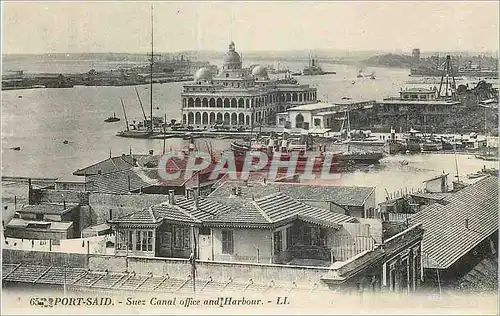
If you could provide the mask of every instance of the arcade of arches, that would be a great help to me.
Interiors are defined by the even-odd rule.
[[[300,92],[276,93],[254,97],[183,97],[182,102],[183,112],[183,124],[208,125],[218,124],[231,125],[243,125],[250,126],[255,122],[274,123],[276,113],[280,113],[284,112],[294,105],[316,100],[316,91]],[[232,109],[239,109],[235,111]]]

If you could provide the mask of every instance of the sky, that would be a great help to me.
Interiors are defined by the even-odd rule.
[[[346,2],[309,1],[277,2],[218,2],[212,1],[184,2],[154,2],[154,30],[155,52],[174,52],[190,50],[204,50],[225,51],[231,39],[235,42],[237,51],[259,51],[312,50],[316,49],[394,51],[410,52],[412,48],[419,48],[423,51],[450,51],[497,52],[499,44],[499,1],[433,2],[429,1],[413,2],[392,1]],[[2,54],[73,53],[84,52],[110,52],[143,53],[151,50],[151,2],[10,2],[2,1]]]

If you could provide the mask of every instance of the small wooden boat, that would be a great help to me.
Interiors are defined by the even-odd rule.
[[[467,176],[468,179],[473,179],[478,178],[484,176],[484,174],[479,173],[475,172],[477,173],[469,173]]]
[[[10,148],[11,150],[20,151],[21,149],[21,147],[17,146],[16,147],[12,147]]]

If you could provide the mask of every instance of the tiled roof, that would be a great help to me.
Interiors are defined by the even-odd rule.
[[[418,213],[410,217],[409,221],[411,224],[422,223],[425,231],[423,239],[423,264],[425,268],[435,268],[446,269],[498,229],[498,178],[489,176],[459,191],[448,198],[449,203],[445,205],[435,204],[429,206]],[[468,228],[464,224],[468,219]]]
[[[255,203],[265,214],[271,222],[277,222],[290,217],[290,216],[297,215],[302,219],[308,221],[320,221],[326,223],[340,223],[354,221],[353,217],[314,207],[294,199],[281,192],[272,194],[256,200]]]
[[[231,210],[229,206],[222,204],[218,202],[213,199],[207,199],[199,196],[198,209],[196,207],[193,199],[189,199],[183,196],[178,196],[180,197],[175,197],[175,204],[184,209],[199,220],[203,220],[211,218],[218,214],[227,212]]]
[[[428,193],[420,192],[411,193],[412,197],[413,196],[427,199],[438,200],[448,201],[449,198],[455,194],[451,192],[439,193]]]
[[[197,218],[182,208],[176,205],[171,205],[167,203],[162,204],[153,206],[152,209],[154,214],[156,218],[180,222],[197,223],[201,223],[201,221]]]
[[[34,205],[26,205],[16,211],[20,213],[44,214],[58,215],[62,215],[72,210],[77,206],[75,205],[66,205],[65,209],[64,205],[58,204],[36,204]]]
[[[136,165],[134,159],[137,156],[123,155],[119,156],[111,157],[84,168],[76,170],[73,174],[78,176],[91,175],[98,174],[99,170],[103,174],[124,170],[128,169]]]
[[[127,223],[148,224],[152,224],[157,223],[161,220],[160,219],[156,217],[151,208],[149,208],[136,212],[132,213],[112,219],[113,220],[108,220],[108,223]]]
[[[270,221],[264,216],[263,212],[258,209],[253,200],[251,200],[232,197],[225,199],[221,202],[232,208],[230,210],[205,221],[212,224],[218,223],[223,226],[232,225],[230,226],[245,227],[253,226],[266,227],[270,225]]]
[[[92,182],[91,190],[95,192],[117,194],[127,194],[130,192],[136,192],[143,188],[149,187],[153,185],[157,182],[152,183],[146,181],[142,178],[132,169],[123,170],[97,175],[93,175],[88,177],[90,182]],[[130,180],[130,188],[129,185],[129,178]]]
[[[333,226],[340,223],[354,221],[355,218],[327,210],[314,207],[294,199],[283,193],[278,192],[263,197],[259,199],[253,200],[237,197],[230,197],[219,201],[231,207],[230,211],[221,214],[213,218],[205,220],[208,223],[215,223],[240,226],[269,226],[284,221],[292,220],[296,218],[306,221],[322,225]]]
[[[359,206],[363,206],[366,200],[374,191],[375,187],[358,187],[336,186],[309,185],[297,183],[266,182],[249,182],[247,187],[242,182],[228,181],[223,183],[212,192],[211,196],[216,197],[226,197],[232,195],[232,188],[237,186],[241,187],[241,196],[250,198],[252,197],[259,198],[274,192],[282,192],[298,200],[313,201],[326,201],[333,202],[340,205]]]

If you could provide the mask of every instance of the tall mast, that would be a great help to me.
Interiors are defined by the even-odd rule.
[[[150,127],[149,125],[151,132],[153,129],[153,91],[152,93],[153,85],[153,68],[154,48],[154,42],[153,13],[153,4],[151,7],[151,50],[150,71]]]

